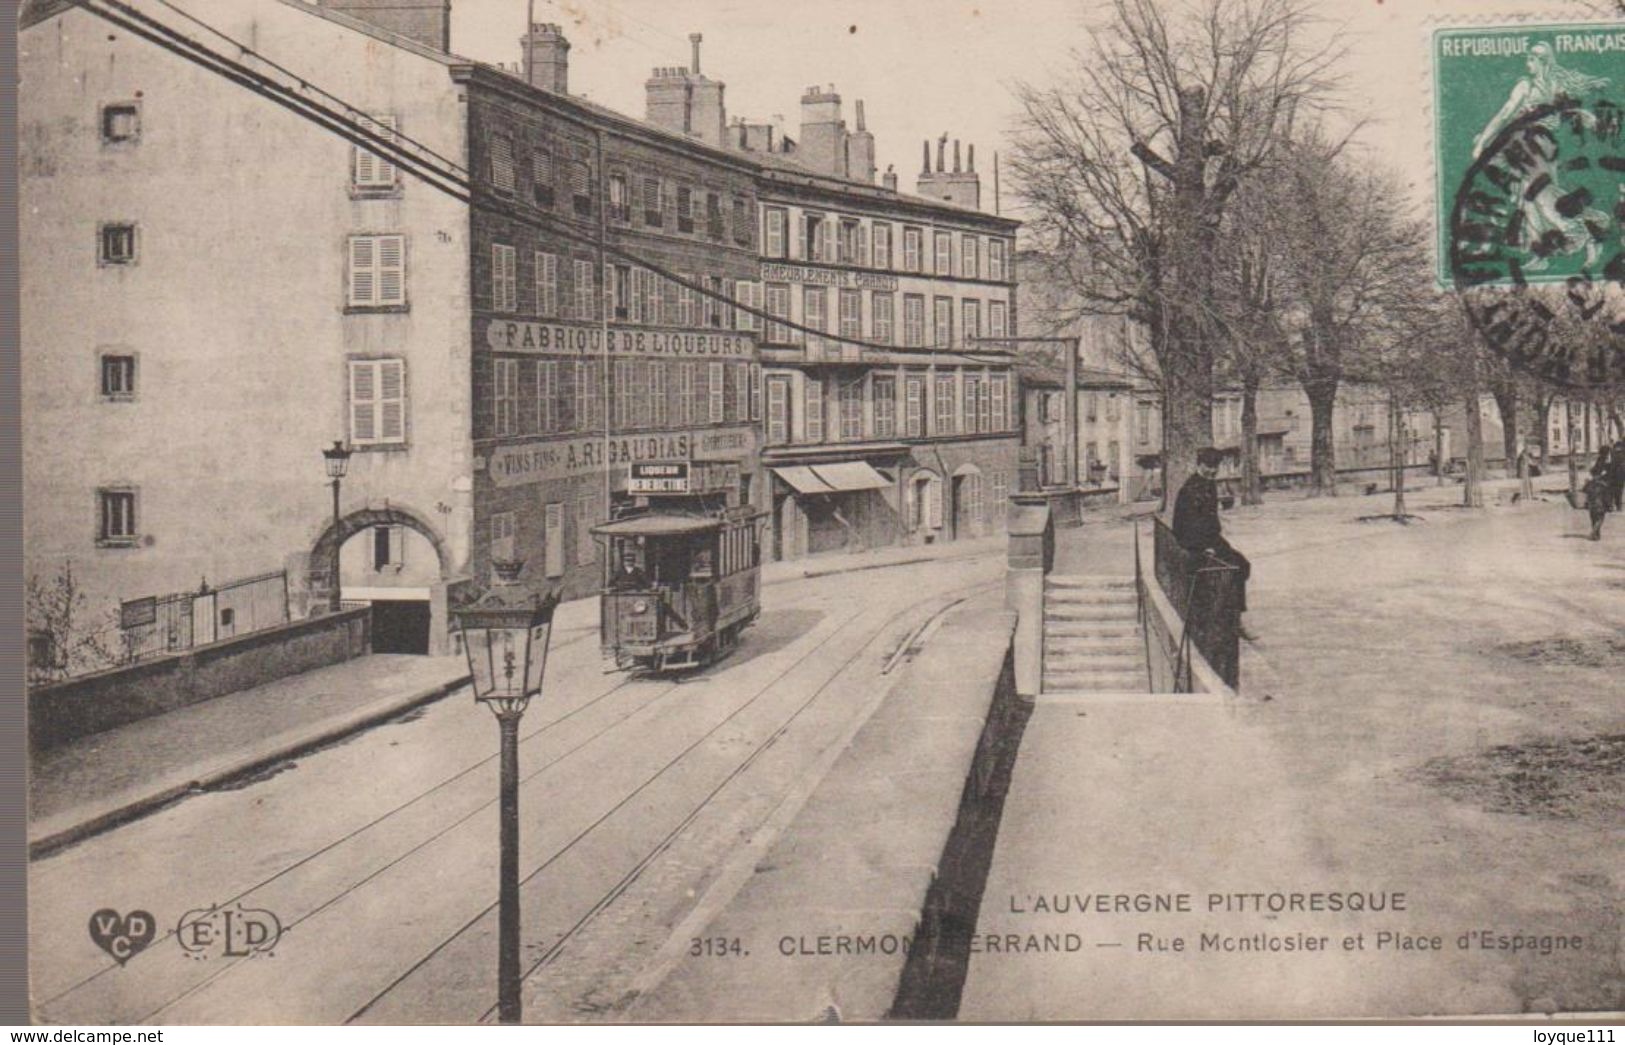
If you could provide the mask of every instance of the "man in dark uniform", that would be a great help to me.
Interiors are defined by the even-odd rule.
[[[1246,587],[1250,574],[1250,561],[1223,538],[1219,516],[1219,497],[1215,478],[1222,458],[1220,451],[1210,446],[1197,451],[1196,472],[1187,479],[1176,497],[1172,526],[1174,537],[1187,553],[1190,567],[1196,569],[1206,565],[1209,556],[1240,570],[1240,612],[1246,612]]]
[[[1613,444],[1608,480],[1613,498],[1613,508],[1616,512],[1625,507],[1625,437]]]

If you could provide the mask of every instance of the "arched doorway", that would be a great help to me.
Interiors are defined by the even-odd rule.
[[[927,469],[919,469],[911,474],[906,485],[906,528],[918,539],[928,542],[935,541],[943,526],[943,485],[941,477]]]
[[[951,478],[950,496],[952,529],[951,538],[956,540],[981,535],[983,531],[984,509],[983,476],[978,466],[966,463],[957,469]]]
[[[448,647],[446,586],[450,565],[443,538],[432,526],[411,510],[393,506],[358,510],[325,527],[312,547],[307,585],[313,613],[328,605],[335,582],[346,605],[366,604],[372,607],[372,652],[444,654]],[[340,552],[340,577],[331,577],[334,547]]]

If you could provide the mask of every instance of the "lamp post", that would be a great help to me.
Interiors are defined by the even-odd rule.
[[[341,566],[340,554],[342,543],[340,535],[340,486],[353,451],[345,447],[341,441],[335,440],[331,448],[323,450],[326,472],[331,480],[333,503],[333,546],[331,554],[331,574],[329,608],[331,612],[338,612],[341,606],[340,570]]]
[[[560,599],[557,590],[541,598],[517,584],[523,562],[496,562],[491,590],[473,604],[455,611],[462,637],[476,701],[492,708],[500,729],[500,825],[498,1014],[501,1023],[517,1023],[521,1021],[520,926],[518,870],[519,836],[518,803],[518,724],[531,699],[541,692],[553,615]]]

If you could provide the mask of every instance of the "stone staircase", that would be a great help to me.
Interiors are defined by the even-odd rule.
[[[1143,639],[1137,618],[1137,606],[1133,578],[1049,575],[1045,581],[1042,690],[1044,694],[1146,694],[1149,689]]]

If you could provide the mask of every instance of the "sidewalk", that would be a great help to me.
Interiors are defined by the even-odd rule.
[[[30,777],[30,852],[36,857],[152,811],[187,794],[272,766],[302,751],[328,744],[450,694],[468,682],[464,658],[375,654],[262,685],[97,734],[32,757]],[[917,547],[897,547],[766,564],[763,583],[770,586],[814,577],[914,563],[1003,554],[1003,537]],[[552,648],[597,640],[598,599],[586,598],[562,604],[556,612]]]
[[[1625,710],[1617,701],[1625,527],[1594,543],[1578,539],[1582,516],[1556,501],[1467,512],[1444,510],[1462,495],[1458,486],[1407,495],[1422,523],[1359,522],[1390,507],[1391,495],[1282,502],[1224,514],[1225,531],[1256,563],[1248,619],[1277,678],[1270,698],[1199,704],[1170,696],[1134,703],[1036,704],[1017,763],[975,932],[1003,950],[973,955],[958,1017],[973,1020],[1344,1018],[1617,1010],[1625,993],[1617,936],[1625,908],[1625,837],[1618,831]],[[1234,894],[1332,894],[1404,895],[1402,911],[1268,910]],[[1117,541],[1110,523],[1058,533],[1058,561],[1093,546],[1103,559]],[[1483,943],[1483,932],[1532,942],[1520,950]],[[1536,949],[1557,937],[1582,940],[1577,950]],[[1182,897],[1188,910],[1138,910]],[[1132,553],[1107,572],[1131,572]]]

